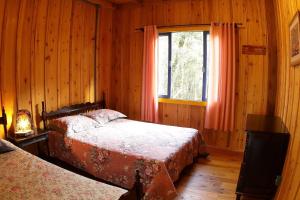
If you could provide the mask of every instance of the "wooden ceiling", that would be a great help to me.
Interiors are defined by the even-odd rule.
[[[110,2],[114,4],[119,4],[134,3],[140,3],[143,1],[141,0],[107,0]]]
[[[105,8],[114,8],[115,5],[118,5],[130,3],[141,3],[145,1],[143,0],[86,0],[94,4],[100,5]]]

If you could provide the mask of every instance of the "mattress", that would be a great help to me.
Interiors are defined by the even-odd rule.
[[[66,199],[84,199],[88,200],[88,199],[111,200],[118,199],[127,192],[126,190],[113,186],[92,180],[61,168],[45,161],[39,158],[16,147],[7,141],[1,140],[16,150],[6,153],[0,155],[0,199],[8,199],[12,200],[27,199],[45,199],[49,200]]]
[[[125,119],[117,119],[106,124],[105,126],[97,128],[91,128],[85,131],[73,133],[52,132],[49,136],[49,143],[51,155],[62,160],[95,176],[125,188],[131,188],[134,182],[134,173],[136,169],[140,169],[145,195],[144,199],[172,199],[177,195],[173,182],[177,180],[182,169],[193,162],[193,158],[203,151],[204,145],[201,134],[195,129],[170,126],[142,122]]]

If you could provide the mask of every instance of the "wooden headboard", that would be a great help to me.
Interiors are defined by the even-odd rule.
[[[106,108],[105,95],[103,92],[103,96],[101,101],[93,103],[87,102],[88,103],[75,104],[70,106],[66,106],[54,111],[47,112],[46,110],[46,106],[45,102],[42,102],[42,114],[41,114],[43,122],[44,128],[47,128],[47,121],[53,119],[66,116],[75,115],[80,113],[84,113],[89,111],[94,110]]]
[[[7,118],[6,113],[4,107],[2,107],[2,117],[0,117],[0,124],[3,124],[4,128],[5,137],[6,139],[8,135],[7,134]]]

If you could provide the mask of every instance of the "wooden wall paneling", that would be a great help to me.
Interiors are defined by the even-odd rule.
[[[161,103],[159,103],[158,106],[158,119],[159,123],[161,123],[162,125],[163,119],[163,113],[164,115],[163,107]]]
[[[178,105],[178,109],[177,114],[178,114],[177,119],[177,123],[175,124],[179,124],[184,127],[189,127],[190,125],[191,118],[190,120],[191,106],[189,105]]]
[[[103,51],[102,38],[106,39],[105,38],[105,31],[106,29],[103,30],[102,27],[105,27],[101,24],[105,23],[100,19],[102,19],[105,12],[105,11],[103,8],[99,7],[98,6],[96,15],[97,13],[96,35],[97,33],[96,42],[96,55],[103,55]],[[96,100],[102,99],[103,91],[100,90],[104,87],[103,86],[101,83],[102,78],[103,74],[101,71],[102,69],[102,63],[103,59],[98,59],[101,57],[97,56],[96,57],[95,63],[96,67],[96,78],[95,83],[96,81],[95,92],[95,96]],[[107,54],[111,59],[112,51],[106,51],[108,52]],[[105,95],[109,97],[105,97],[109,99],[111,95],[109,94]],[[112,15],[109,21],[108,19],[107,21],[112,22]],[[110,102],[107,101],[107,103],[110,107]],[[110,75],[107,76],[109,77],[108,79],[110,80]],[[112,40],[109,40],[109,42],[112,42]],[[112,65],[111,68],[113,67]]]
[[[17,109],[27,109],[31,111],[37,127],[41,127],[40,119],[41,105],[41,101],[46,101],[47,110],[53,110],[57,108],[71,103],[70,80],[73,76],[80,87],[77,91],[76,98],[76,103],[84,101],[93,101],[95,94],[95,80],[102,78],[97,76],[94,71],[95,67],[95,60],[102,60],[105,64],[102,70],[110,72],[111,62],[111,45],[112,37],[111,33],[112,25],[112,8],[102,8],[107,15],[104,16],[107,22],[103,23],[102,28],[96,30],[96,6],[83,0],[2,0],[0,4],[0,75],[1,79],[0,88],[0,105],[5,106],[8,116],[9,127]],[[104,54],[95,53],[95,40],[100,35],[109,47],[102,47]],[[77,12],[80,24],[78,24],[72,16],[74,2],[81,5],[83,10],[77,8]],[[72,45],[77,47],[78,53],[72,56]],[[79,70],[73,69],[71,63],[75,60]],[[3,131],[0,129],[0,139],[4,136]],[[106,90],[111,85],[106,82]],[[71,27],[74,24],[78,25],[75,29]],[[110,76],[106,72],[102,77]],[[101,84],[98,89],[102,90]],[[69,70],[73,70],[71,75]],[[109,77],[105,80],[109,82]],[[78,37],[74,39],[73,35]]]
[[[241,48],[240,49],[241,44],[248,44],[247,39],[248,35],[247,32],[247,28],[242,28],[238,28],[238,34],[239,42],[237,50],[238,50],[237,72],[236,89],[236,109],[235,126],[235,130],[231,135],[230,147],[233,149],[243,149],[244,137],[244,132],[245,122],[247,111],[246,112],[247,98],[248,72],[249,68],[247,64],[247,56],[242,55]],[[245,27],[246,27],[246,22],[249,17],[245,14],[247,11],[247,2],[238,0],[233,0],[231,5],[234,5],[234,13],[232,18],[234,22],[239,22],[243,23]]]
[[[297,163],[300,155],[300,138],[299,134],[296,134],[291,137],[292,141],[292,143],[290,143],[290,151],[296,151],[291,154],[289,159],[287,160],[287,164],[290,164],[290,168],[289,170],[285,175],[285,176],[290,178],[291,181],[285,185],[288,187],[289,195],[291,199],[294,199],[293,195],[297,190],[298,185],[296,184],[292,184],[295,179],[299,181],[299,175],[300,171],[297,171],[299,166]],[[293,99],[290,99],[290,111],[287,113],[291,113],[289,118],[285,119],[290,121],[286,121],[286,122],[289,127],[289,131],[292,133],[299,133],[299,126],[300,120],[298,119],[299,111],[299,80],[300,70],[296,71],[295,68],[291,68],[292,72],[293,80],[292,79],[293,85],[292,83],[293,87],[290,88],[290,91],[294,91],[292,97],[293,95]]]
[[[204,128],[204,120],[200,120],[204,118],[206,110],[205,107],[201,106],[202,107],[198,106],[191,106],[190,117],[190,127],[198,129],[201,132],[203,132]]]
[[[71,0],[64,0],[62,1],[61,2],[61,10],[64,12],[61,12],[59,25],[58,42],[58,107],[62,107],[70,104],[70,57],[71,35],[71,25],[72,15],[73,1]]]
[[[131,72],[130,69],[130,65],[124,65],[124,63],[130,63],[130,46],[131,42],[127,39],[130,38],[130,31],[131,25],[130,27],[131,19],[127,16],[130,16],[130,11],[126,10],[122,13],[124,18],[123,19],[121,27],[122,27],[122,31],[120,33],[121,39],[120,44],[122,48],[121,51],[121,63],[124,67],[121,67],[121,82],[122,80],[121,89],[121,95],[123,100],[121,103],[122,112],[129,113],[129,104],[130,98],[128,94],[131,88],[132,81],[130,80],[130,76]]]
[[[81,85],[83,97],[82,95],[82,101],[87,102],[89,101],[90,97],[89,79],[84,79],[84,77],[89,77],[90,79],[89,59],[90,53],[87,47],[89,45],[89,39],[90,33],[89,35],[90,30],[88,30],[90,22],[89,20],[88,22],[89,15],[91,11],[89,9],[90,7],[86,5],[85,4],[81,12],[84,12],[83,17],[82,30],[83,34],[82,39],[82,47],[83,51],[81,57],[82,57],[81,70],[81,75],[80,73],[81,79]]]
[[[36,0],[34,0],[32,7],[32,18],[30,34],[31,34],[30,47],[30,67],[29,65],[30,73],[30,86],[29,84],[30,90],[30,100],[31,108],[30,110],[32,115],[33,123],[37,125],[38,128],[40,128],[39,119],[38,119],[40,114],[36,111],[38,111],[38,104],[36,104],[35,99],[35,92],[33,91],[35,83],[35,77],[34,79],[35,73],[35,49],[36,35],[35,33],[37,21],[38,21],[37,18],[38,9],[37,11],[38,5],[38,1]]]
[[[89,32],[88,47],[87,47],[89,51],[89,58],[88,62],[89,72],[89,98],[90,102],[95,102],[96,98],[95,89],[96,91],[96,85],[95,87],[96,81],[96,57],[97,53],[96,48],[97,26],[97,19],[98,11],[98,7],[94,6],[91,8],[91,12],[86,19],[87,20],[91,21],[90,27],[88,28]],[[108,70],[111,66],[107,66]],[[106,39],[109,41],[109,40],[107,37]]]
[[[293,102],[294,90],[295,90],[294,86],[295,72],[295,68],[288,68],[288,76],[287,78],[289,83],[288,88],[288,102],[289,102],[287,106],[285,122],[287,126],[291,128],[292,120],[292,112],[294,111],[293,108]]]
[[[61,8],[61,2],[63,1],[57,0],[52,0],[48,2],[48,7],[47,26],[46,33],[45,56],[45,93],[45,98],[48,111],[49,110],[56,110],[58,107],[58,100],[57,102],[58,96],[57,92],[58,84],[58,49],[59,27]]]
[[[290,67],[288,58],[286,61],[287,67],[283,70],[285,70],[285,73],[284,80],[285,78],[284,99],[285,97],[284,102],[283,107],[284,105],[283,115],[283,119],[284,119],[287,126],[289,127],[290,123],[290,112],[292,111],[291,108],[291,98],[290,100],[291,95],[294,91],[291,89],[293,88],[292,83],[293,85],[292,78],[293,74],[292,71],[293,71],[292,67]],[[283,37],[288,37],[288,33],[284,33]],[[285,45],[289,45],[289,41],[287,41],[286,40]],[[288,18],[288,15],[287,15],[283,18],[286,19]],[[287,8],[288,10],[290,9],[287,4]]]
[[[221,148],[227,148],[232,150],[236,150],[237,149],[232,149],[234,148],[230,146],[230,143],[232,132],[225,132],[219,131],[214,133],[215,139],[214,137],[215,141],[215,142],[213,146],[215,146]],[[241,150],[243,149],[242,147]]]
[[[178,106],[181,106],[179,105],[173,104],[161,103],[159,104],[163,106],[163,111],[164,111],[163,115],[163,119],[162,123],[164,124],[171,125],[180,125],[176,122],[178,122]]]
[[[154,4],[152,8],[153,10],[153,16],[152,14],[153,21],[158,23],[159,24],[164,25],[168,24],[168,20],[167,15],[161,15],[157,13],[167,12],[169,5],[167,1],[166,1],[159,4]],[[143,9],[139,6],[136,7],[136,12],[134,13],[139,12],[139,14],[142,10]],[[138,20],[142,20],[142,18],[136,18],[136,22]],[[141,24],[141,22],[138,23]]]
[[[175,125],[185,127],[189,127],[194,128],[198,130],[202,133],[204,128],[204,121],[202,120],[205,114],[205,107],[201,106],[181,105],[172,104],[164,103],[159,103],[159,119],[162,124]],[[207,136],[208,135],[203,134],[204,138],[207,139],[211,139],[205,136]],[[209,142],[212,143],[212,141]]]
[[[104,33],[100,31],[101,29],[102,21],[101,23],[102,13],[102,8],[98,7],[97,6],[96,21],[96,34],[95,51],[96,55],[95,60],[95,78],[96,76],[95,83],[95,99],[97,102],[100,98],[100,93],[102,93],[100,90],[101,87],[102,89],[102,85],[100,84],[101,70],[101,61],[103,60],[98,58],[101,57],[97,55],[101,55],[101,49],[102,45],[101,38],[103,34]],[[112,17],[111,16],[111,20],[107,20],[110,21],[112,21]],[[110,74],[109,76],[109,80],[111,78]],[[111,95],[112,94],[107,95],[110,97]],[[109,105],[111,104],[107,102]],[[111,39],[110,41],[112,42]],[[112,66],[111,67],[112,69]]]
[[[276,114],[281,116],[281,117],[285,123],[285,117],[284,115],[285,111],[284,111],[286,106],[285,104],[285,100],[287,96],[286,93],[288,92],[286,89],[286,81],[285,76],[286,78],[286,72],[289,65],[286,63],[287,59],[281,58],[283,59],[278,59],[278,83],[279,83],[277,87],[276,110]],[[284,22],[285,24],[283,15],[284,11],[289,10],[283,6],[288,4],[283,4],[278,1],[275,1],[277,23],[278,31],[277,29],[278,47],[278,52],[279,56],[284,55],[287,50],[288,46],[287,40],[283,39],[283,38],[287,36],[286,30],[284,34],[283,28],[279,28]],[[288,173],[291,169],[292,164],[290,162],[290,157],[292,156],[288,156],[285,163],[285,167],[283,175],[283,180],[280,187],[278,192],[277,193],[277,199],[281,199],[279,198],[284,195],[289,193],[285,190],[287,190],[288,186],[283,186],[283,184],[289,184],[290,180],[290,177],[288,177]],[[295,140],[294,139],[294,134],[290,131],[291,134],[289,148],[289,154],[291,154],[293,144]]]
[[[139,12],[139,15],[137,17],[141,18],[141,22],[143,23],[143,27],[145,25],[153,25],[154,23],[154,19],[153,15],[154,9],[153,4],[146,4],[142,5],[142,12],[144,13]],[[131,11],[135,12],[136,7],[129,7],[129,5],[127,9],[123,9],[123,11],[126,15],[126,11],[128,13],[130,13],[132,8],[135,9]]]
[[[119,69],[120,63],[120,59],[113,60],[115,58],[112,58],[112,63],[111,74],[110,78],[111,80],[111,84],[110,89],[111,87],[110,99],[112,100],[110,103],[111,108],[114,109],[120,108],[119,104],[120,98],[117,94],[117,92],[115,88],[120,88],[119,78],[120,74],[120,67]],[[119,53],[120,48],[117,44],[120,39],[121,38],[117,35],[120,28],[120,27],[114,24],[113,25],[112,30],[113,35],[112,46],[113,46],[112,51],[112,55],[120,55],[120,51]],[[120,18],[120,12],[114,12],[113,15],[113,23],[117,20]]]
[[[207,134],[203,134],[204,126],[204,119],[203,121],[205,114],[206,110],[205,107],[201,106],[191,106],[190,109],[190,125],[188,127],[194,128],[198,130],[199,130],[200,133],[202,133],[202,137],[203,135],[205,141],[209,144],[213,143],[207,140],[209,140],[209,137],[207,137]]]
[[[219,1],[213,1],[212,4],[212,8],[213,12],[212,13],[214,19],[213,20],[229,22],[232,21],[232,13],[233,15],[232,2],[230,1],[225,0],[221,0]]]
[[[183,1],[179,1],[179,2],[175,4],[171,4],[173,8],[172,10],[173,12],[173,19],[175,24],[185,24],[190,23],[191,19],[191,3],[187,3]]]
[[[83,12],[84,12],[83,35],[84,33],[83,39],[83,43],[82,68],[81,76],[83,92],[82,90],[83,97],[83,101],[86,102],[94,102],[95,98],[94,97],[94,93],[95,89],[94,86],[95,82],[94,78],[95,60],[95,51],[96,45],[95,47],[96,27],[96,13],[97,11],[95,5],[85,4]]]
[[[276,30],[278,54],[277,60],[278,66],[277,74],[278,78],[275,114],[282,118],[289,130],[291,135],[288,153],[284,168],[283,179],[276,197],[276,199],[284,199],[289,200],[298,199],[300,195],[299,191],[300,189],[300,158],[299,160],[300,152],[300,118],[299,120],[300,112],[299,106],[300,102],[299,84],[300,86],[300,70],[298,66],[294,67],[290,65],[290,55],[289,50],[290,46],[289,37],[289,24],[293,16],[300,8],[300,0],[292,1],[275,0],[274,3],[276,24],[277,22]]]
[[[112,82],[111,77],[111,72],[113,67],[112,64],[112,33],[113,35],[112,24],[113,10],[99,8],[98,15],[98,24],[99,22],[98,28],[100,35],[98,36],[99,40],[96,44],[99,44],[99,53],[97,54],[102,55],[102,56],[97,65],[97,78],[96,91],[97,99],[100,100],[104,91],[106,99],[108,106],[108,107],[112,107],[110,99],[112,95],[111,95],[113,91],[118,91],[118,89],[110,84]]]
[[[118,59],[113,63],[112,74],[113,79],[111,87],[113,92],[112,99],[114,100],[113,107],[115,107],[119,110],[125,113],[128,113],[128,106],[130,101],[130,97],[128,97],[129,87],[129,82],[130,84],[129,78],[130,74],[129,69],[129,65],[123,65],[131,60],[129,57],[130,53],[129,52],[130,44],[128,40],[129,36],[129,30],[130,20],[132,20],[127,17],[130,11],[126,10],[122,10],[117,14],[117,18],[123,19],[122,23],[118,23],[118,26],[115,26],[113,32],[113,55],[118,55]]]
[[[209,10],[207,6],[208,5],[208,1],[191,1],[191,20],[190,18],[191,24],[204,23],[209,23],[211,22],[210,18],[210,14]],[[200,8],[202,9],[199,9]]]
[[[172,3],[171,2],[167,2],[167,10],[162,11],[165,12],[169,13],[166,15],[167,19],[167,24],[165,25],[172,25],[176,24],[176,22],[173,16],[174,16],[174,7]]]
[[[140,22],[141,18],[137,17],[140,13],[140,9],[137,8],[135,12],[131,12],[130,15],[130,19],[132,19],[130,25],[130,32],[129,36],[130,38],[130,42],[129,46],[132,47],[128,50],[130,51],[129,58],[129,73],[134,73],[139,74],[139,76],[132,76],[129,74],[129,87],[128,96],[133,97],[129,99],[131,103],[129,103],[128,108],[129,115],[134,119],[140,119],[141,107],[141,100],[142,84],[139,84],[142,82],[141,77],[142,73],[143,73],[142,69],[143,61],[142,59],[136,59],[136,57],[142,58],[143,56],[143,45],[140,44],[140,42],[143,42],[144,35],[143,32],[140,32],[134,31],[134,27],[135,27],[140,24]]]
[[[234,8],[235,11],[233,17],[234,21],[238,21],[244,23],[244,28],[239,28],[239,59],[237,83],[238,88],[237,93],[237,98],[236,129],[233,133],[230,134],[230,146],[234,149],[243,149],[244,147],[245,136],[244,131],[246,115],[249,113],[257,113],[264,114],[266,111],[266,99],[267,97],[265,92],[267,88],[267,84],[264,80],[268,77],[267,72],[267,64],[265,58],[267,56],[247,55],[243,55],[241,52],[241,45],[246,44],[261,45],[265,45],[266,41],[266,29],[264,12],[262,12],[265,8],[261,1],[243,2],[234,1],[233,5],[237,7]]]
[[[245,67],[249,67],[248,73],[248,77],[247,81],[249,82],[247,89],[247,97],[246,97],[249,102],[247,106],[247,113],[251,112],[258,113],[265,113],[266,105],[264,102],[266,102],[266,96],[265,92],[267,89],[264,81],[267,77],[266,72],[267,63],[265,61],[265,56],[258,56],[250,55],[246,56],[248,65]],[[246,26],[248,27],[247,32],[248,35],[252,35],[254,37],[248,37],[246,42],[252,44],[257,45],[261,44],[266,46],[266,38],[265,15],[260,11],[264,9],[264,3],[256,4],[252,2],[247,2],[250,9],[248,9],[246,15],[248,19],[251,17],[253,20],[246,20]],[[262,95],[256,95],[260,93]]]
[[[131,87],[129,95],[131,96],[130,101],[129,108],[129,112],[133,119],[140,119],[141,113],[141,98],[142,84],[138,84],[142,82],[141,77],[142,76],[136,76],[132,78],[130,78],[131,83]],[[136,53],[131,54],[131,60],[132,65],[130,65],[131,70],[130,71],[138,74],[142,74],[142,68],[136,66],[142,66],[143,64],[140,59],[135,59],[135,56],[142,57],[143,57],[143,49],[140,47],[143,45],[139,45],[139,41],[143,41],[139,38],[143,38],[143,34],[139,33],[135,33],[134,36],[136,39],[133,40],[134,44],[134,48],[131,50],[135,52]]]
[[[298,165],[292,170],[294,170],[292,182],[294,182],[297,184],[291,184],[289,190],[290,191],[289,195],[289,199],[298,199],[300,195],[300,191],[299,193],[300,187],[299,181],[300,173],[300,165]],[[297,153],[298,157],[300,154],[299,150]],[[298,142],[300,142],[299,140]]]
[[[1,74],[1,57],[2,41],[2,35],[4,20],[3,21],[5,14],[5,10],[6,2],[4,1],[0,1],[0,76]],[[2,126],[0,129],[0,138],[3,138],[4,136],[4,130]],[[0,91],[0,105],[2,105],[2,95]],[[1,84],[2,84],[0,80],[0,90],[2,89]]]
[[[111,108],[120,110],[120,105],[121,97],[122,96],[118,95],[116,88],[120,88],[121,87],[120,74],[120,66],[121,66],[120,62],[120,58],[116,59],[115,57],[113,58],[112,59],[112,71],[110,79],[111,79],[111,95],[110,95],[112,100],[110,103]],[[118,35],[121,30],[120,26],[114,24],[121,18],[121,12],[114,12],[113,15],[113,37],[112,44],[113,48],[112,51],[113,51],[112,55],[119,55],[120,57],[120,46],[116,44],[118,44],[120,39],[119,35]]]
[[[78,0],[73,2],[73,10],[71,32],[71,54],[70,83],[70,100],[72,104],[77,103],[91,101],[93,102],[95,98],[94,95],[95,90],[94,86],[95,82],[95,76],[94,76],[96,64],[95,54],[96,52],[96,46],[95,42],[96,38],[96,16],[97,9],[94,5],[85,3],[82,1]]]
[[[287,108],[287,112],[285,113],[289,113],[293,112],[294,117],[293,118],[288,114],[286,115],[285,122],[288,127],[289,130],[292,134],[290,139],[289,152],[290,156],[287,158],[286,163],[286,168],[283,175],[284,180],[281,184],[282,186],[280,187],[284,187],[280,194],[285,196],[288,199],[295,199],[291,197],[291,188],[297,186],[297,184],[293,183],[294,178],[298,179],[295,177],[296,169],[298,165],[298,162],[300,146],[299,125],[300,121],[298,120],[299,110],[299,96],[293,99],[289,100],[289,104]],[[285,94],[290,96],[291,92],[290,91],[289,94]],[[291,84],[294,82],[290,82],[291,80],[288,82]],[[299,72],[296,74],[299,75]],[[288,69],[289,71],[292,69]],[[296,108],[293,106],[297,106]],[[292,89],[293,87],[289,88]]]
[[[26,109],[32,112],[31,101],[31,62],[32,40],[32,27],[33,17],[34,11],[33,13],[34,0],[25,0],[20,2],[19,16],[17,34],[17,44],[16,48],[17,52],[16,58],[17,74],[16,72],[17,80],[17,88],[16,86],[17,94],[17,109]]]
[[[34,12],[35,20],[34,25],[32,29],[32,34],[34,38],[32,41],[33,42],[32,67],[31,83],[32,83],[31,87],[31,91],[32,97],[31,98],[33,110],[32,109],[33,118],[37,127],[39,128],[42,127],[41,119],[40,115],[41,111],[41,102],[45,100],[45,52],[46,30],[47,18],[48,0],[40,0],[35,2]]]
[[[289,131],[293,133],[295,132],[299,125],[297,122],[298,118],[298,111],[300,111],[299,109],[300,97],[299,99],[300,93],[299,89],[300,87],[300,70],[298,70],[295,68],[291,68],[293,76],[294,83],[293,84],[293,88],[294,89],[290,88],[290,91],[294,91],[291,93],[293,94],[291,114],[290,118],[291,118]],[[300,140],[299,143],[300,145]]]
[[[81,69],[82,64],[82,60],[83,58],[80,50],[83,48],[83,33],[84,19],[81,14],[81,11],[82,13],[84,7],[84,3],[79,0],[77,0],[73,2],[73,8],[71,32],[71,44],[72,42],[71,48],[70,79],[70,100],[71,104],[74,104],[82,102],[82,88],[81,84],[82,82],[81,78],[82,68]]]
[[[277,57],[277,35],[273,34],[276,29],[276,22],[274,19],[275,14],[274,1],[270,0],[265,0],[265,7],[270,9],[266,9],[266,18],[267,24],[266,22],[267,30],[267,36],[268,54],[268,69],[269,67],[268,74],[268,90],[267,111],[268,114],[274,114],[275,112],[275,104],[276,98],[273,97],[276,96],[277,78],[277,59],[273,59]]]
[[[6,1],[5,14],[3,25],[2,36],[1,60],[1,86],[2,100],[2,104],[5,108],[8,116],[8,127],[12,127],[11,126],[13,119],[13,114],[15,114],[16,108],[16,52],[17,34],[18,18],[20,2],[17,0],[9,0],[11,1]]]
[[[243,101],[246,104],[244,105],[246,110],[245,113],[252,112],[253,112],[254,109],[253,106],[255,103],[253,99],[255,96],[254,97],[254,92],[256,88],[253,89],[254,84],[250,82],[253,79],[249,79],[250,75],[254,73],[253,67],[255,67],[252,58],[254,58],[257,56],[252,56],[246,55],[246,58],[245,63],[246,61],[245,70],[245,79],[245,85],[244,83],[245,91],[245,95]],[[253,26],[255,22],[256,21],[250,21],[250,20],[246,22],[246,26],[250,28],[245,31],[247,31],[246,34],[253,34]],[[246,37],[244,42],[249,43],[253,41],[250,41],[250,38]],[[251,15],[248,10],[247,10],[245,14],[247,17]]]
[[[284,80],[282,80],[282,75],[284,71],[280,66],[283,65],[282,60],[283,59],[277,59],[277,81],[276,96],[275,109],[275,113],[282,113],[283,106],[282,105],[281,107],[283,98],[277,98],[281,96],[282,96],[283,90],[280,89],[282,85],[284,82]],[[278,17],[282,15],[281,12],[281,8],[279,11],[278,6],[279,6],[277,2],[275,0],[274,2],[275,14],[276,20],[276,24],[277,32],[276,30],[277,40],[278,40],[283,37],[282,35],[283,30],[278,28],[282,22],[281,21],[281,17]],[[282,54],[282,51],[285,51],[285,49],[282,42],[277,42],[277,52],[278,56]]]

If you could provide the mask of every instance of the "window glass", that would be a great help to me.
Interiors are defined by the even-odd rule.
[[[184,100],[199,101],[206,101],[207,91],[207,80],[209,60],[209,32],[199,31],[197,32],[180,32],[164,33],[159,35],[158,54],[158,91],[159,97]]]
[[[210,37],[208,32],[206,39],[207,40],[206,45],[207,43],[206,50],[207,54],[206,59],[206,70],[205,68],[206,72],[205,74],[206,78],[205,85],[207,87],[203,88],[205,89],[205,97],[204,95],[203,100],[207,101],[208,87],[208,77],[210,66],[210,60],[209,62],[210,58]]]
[[[158,47],[159,51],[158,60],[158,94],[161,94],[159,95],[164,96],[168,95],[168,59],[168,46],[169,44],[168,39],[169,41],[168,36],[160,36],[159,38]]]
[[[179,99],[201,101],[202,97],[203,67],[203,32],[177,32],[172,34],[172,54],[171,87],[171,98],[175,99]]]

